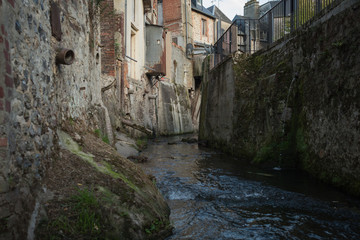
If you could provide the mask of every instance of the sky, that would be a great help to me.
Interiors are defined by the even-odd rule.
[[[204,7],[209,7],[215,4],[218,6],[218,2],[219,3],[219,7],[222,12],[231,20],[233,19],[236,14],[241,15],[243,15],[243,10],[244,4],[249,0],[218,0],[220,1],[216,0],[203,0],[203,3]],[[269,0],[260,0],[260,5],[268,1]]]

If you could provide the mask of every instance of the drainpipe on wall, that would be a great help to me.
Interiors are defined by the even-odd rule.
[[[121,63],[121,82],[120,86],[121,90],[121,95],[120,104],[121,110],[122,112],[125,108],[125,82],[125,72],[124,68],[126,64],[126,57],[125,59],[127,48],[127,0],[125,0],[125,6],[124,21],[125,19],[124,25],[125,23],[124,30],[124,37],[123,35],[124,42],[123,40],[124,46],[123,60]]]
[[[185,1],[185,19],[186,23],[185,21],[186,33],[186,45],[184,46],[187,46],[188,42],[188,28],[187,24],[188,26],[187,13],[187,0],[183,0]]]
[[[124,15],[125,19],[125,26],[124,30],[125,29],[124,33],[124,37],[125,41],[124,40],[125,50],[125,56],[127,53],[127,0],[125,0],[125,17]]]

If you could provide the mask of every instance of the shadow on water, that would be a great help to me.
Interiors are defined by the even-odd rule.
[[[143,165],[145,172],[155,176],[160,190],[166,198],[171,209],[171,220],[175,226],[174,235],[168,239],[360,239],[360,220],[359,201],[323,184],[304,173],[292,170],[279,171],[259,169],[250,165],[245,161],[205,148],[199,148],[197,144],[190,144],[181,142],[182,135],[176,137],[155,139],[143,153],[149,157],[149,162]]]

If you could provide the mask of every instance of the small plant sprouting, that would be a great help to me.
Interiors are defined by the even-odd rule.
[[[101,133],[100,129],[95,129],[94,132],[95,135],[100,138],[101,134]]]
[[[145,148],[146,148],[148,139],[146,138],[140,138],[136,140],[136,145],[139,150],[141,150]]]
[[[42,227],[44,227],[45,232],[42,239],[79,239],[79,235],[83,237],[82,239],[102,239],[101,236],[104,226],[104,221],[101,217],[101,215],[98,211],[99,207],[99,203],[93,191],[87,189],[79,190],[76,194],[67,199],[66,203],[62,205],[62,209],[65,209],[56,218],[48,222],[41,223]]]
[[[342,47],[344,43],[341,41],[335,41],[337,42],[333,42],[332,45],[333,46],[337,48],[338,48]]]
[[[159,231],[159,229],[164,228],[162,227],[167,226],[170,224],[157,219],[156,218],[148,228],[145,228],[145,232],[150,235],[151,234],[152,234]]]
[[[70,117],[69,119],[69,123],[72,127],[74,124],[74,119]]]
[[[110,143],[109,139],[107,135],[103,135],[105,136],[102,136],[102,141],[108,144],[110,144]]]
[[[98,209],[99,205],[97,200],[93,192],[86,189],[82,190],[79,190],[77,195],[73,195],[72,199],[74,202],[74,209],[76,213],[78,213],[77,219],[76,228],[79,232],[86,233],[98,233],[100,229],[99,230],[100,222],[100,216],[96,213],[96,209]]]
[[[102,141],[108,144],[110,144],[110,143],[109,139],[107,135],[102,133],[100,129],[95,129],[94,132],[95,136],[97,136],[97,137],[102,139]]]

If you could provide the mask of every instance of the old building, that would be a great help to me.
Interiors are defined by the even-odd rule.
[[[161,78],[158,86],[159,90],[159,109],[158,113],[159,131],[162,134],[173,134],[187,132],[192,132],[194,128],[191,116],[191,104],[190,99],[194,85],[192,62],[191,60],[192,54],[192,44],[193,40],[191,14],[191,5],[190,0],[168,0],[159,2],[158,7],[164,11],[159,12],[159,18],[167,32],[166,61],[166,67],[167,71],[165,76]]]
[[[194,47],[194,54],[197,54],[206,51],[206,48],[212,45],[216,42],[216,19],[214,15],[206,8],[202,5],[202,0],[192,0],[192,17],[193,25]]]
[[[218,40],[225,32],[230,26],[232,23],[232,22],[219,8],[215,5],[210,6],[212,7],[207,8],[216,18],[216,40]]]
[[[195,82],[194,95],[194,99],[192,103],[192,114],[193,120],[198,126],[199,119],[201,96],[201,84],[203,72],[202,71],[202,63],[205,57],[212,52],[212,45],[216,42],[217,38],[217,31],[216,33],[217,25],[216,18],[208,9],[203,6],[202,0],[191,0],[191,11],[193,31],[193,53],[192,57],[193,65],[193,73]]]
[[[238,27],[239,31],[239,35],[238,39],[240,51],[245,52],[253,53],[262,48],[266,47],[269,41],[269,36],[267,35],[268,29],[276,28],[280,25],[284,24],[282,16],[282,12],[278,11],[274,16],[274,23],[269,26],[269,20],[267,15],[266,17],[267,12],[279,3],[279,1],[270,1],[259,6],[259,2],[255,0],[249,0],[244,6],[244,16],[236,15],[232,21],[235,22]],[[274,35],[278,35],[275,30]],[[281,17],[277,17],[280,13]]]
[[[101,47],[102,81],[103,85],[102,92],[104,103],[112,114],[109,114],[108,129],[115,128],[125,128],[132,136],[140,136],[144,134],[137,128],[129,128],[129,121],[156,134],[173,134],[193,131],[190,114],[187,102],[190,101],[187,89],[191,89],[193,85],[191,62],[185,57],[186,42],[185,31],[178,31],[167,27],[168,19],[167,12],[168,2],[148,0],[140,1],[109,0],[101,3],[108,14],[101,21]],[[164,89],[171,88],[171,97],[164,93]],[[174,44],[175,40],[179,40],[179,45]]]

